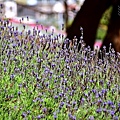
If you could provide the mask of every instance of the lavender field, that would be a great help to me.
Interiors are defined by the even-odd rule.
[[[101,51],[101,55],[102,59],[98,58],[97,50],[91,51],[90,47],[85,47],[83,40],[80,41],[81,47],[80,51],[78,53],[76,42],[70,49],[66,49],[66,44],[62,50],[62,44],[65,37],[61,34],[54,35],[54,29],[51,33],[47,33],[47,30],[44,30],[44,34],[41,34],[41,31],[36,27],[32,30],[25,30],[26,26],[22,22],[20,23],[23,29],[21,31],[10,23],[9,20],[2,20],[1,18],[0,23],[0,119],[3,120],[119,120],[120,118],[120,52],[116,57],[114,50],[110,47],[109,53],[106,53],[105,48]],[[68,39],[64,42],[67,43]]]

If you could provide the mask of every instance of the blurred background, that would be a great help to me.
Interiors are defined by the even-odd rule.
[[[66,27],[71,23],[75,16],[77,12],[80,8],[84,1],[85,0],[0,0],[0,2],[4,4],[4,15],[8,18],[24,17],[29,16],[30,19],[34,19],[33,20],[45,25],[50,26],[50,25],[54,26],[58,29],[60,29],[62,24],[64,24]]]
[[[24,19],[23,23],[27,25],[27,27],[25,28],[32,29],[36,24],[41,24],[46,28],[54,28],[56,32],[63,32],[63,34],[66,34],[65,31],[67,27],[71,25],[72,21],[73,21],[76,14],[80,9],[84,2],[84,0],[0,0],[1,7],[0,12],[0,17],[3,17],[8,18],[12,21],[15,26],[19,26],[20,29],[19,22],[20,24],[20,19]],[[100,21],[100,25],[98,29],[98,31],[96,37],[97,40],[102,40],[106,33],[107,27],[108,22],[110,17],[110,13],[112,8],[111,8],[107,10],[103,16]],[[29,21],[28,19],[29,16]],[[63,26],[64,24],[64,28]]]

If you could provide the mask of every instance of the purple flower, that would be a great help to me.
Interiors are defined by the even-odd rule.
[[[4,70],[5,74],[7,70],[5,67]]]
[[[72,114],[70,113],[68,113],[68,117],[71,119],[72,118]]]
[[[100,80],[100,84],[103,85],[104,81],[102,80]]]
[[[96,93],[96,98],[99,98],[99,93]]]
[[[59,96],[62,97],[64,95],[61,93],[59,93]]]
[[[31,30],[28,30],[28,35],[32,34],[31,33]]]
[[[95,111],[98,113],[102,112],[102,109],[100,108]]]
[[[27,15],[27,20],[29,20],[29,17]]]
[[[25,29],[25,25],[23,25],[24,30]]]
[[[57,118],[56,112],[54,112],[53,115],[54,119],[56,120]]]
[[[22,84],[17,85],[19,86],[19,89],[22,88]]]
[[[118,107],[120,108],[120,103],[118,103]]]
[[[116,108],[115,105],[110,106],[113,108],[111,109],[115,109]]]
[[[66,107],[69,108],[72,106],[68,103],[66,103]]]
[[[55,113],[54,118],[56,120],[57,119],[57,115]]]
[[[76,120],[76,116],[72,116],[72,120]]]
[[[103,108],[103,112],[105,112],[106,114],[107,110],[106,108],[105,108]]]
[[[54,99],[58,99],[58,96],[56,95],[55,94]]]
[[[101,105],[102,101],[100,98],[97,103],[98,103],[98,106]]]
[[[119,120],[119,118],[120,117],[116,116],[112,119],[115,120]]]
[[[48,70],[50,69],[46,67],[44,71],[46,75],[47,74],[48,74],[50,70]]]
[[[113,105],[113,102],[109,100],[108,102],[107,102],[109,106]]]
[[[90,120],[94,120],[94,116],[90,116],[89,119]]]
[[[59,106],[60,109],[64,106],[64,102],[61,102]]]
[[[38,30],[38,35],[40,32],[40,30]]]
[[[66,87],[65,90],[68,91],[69,89],[70,88]]]
[[[20,90],[18,93],[18,96],[22,95],[21,94]]]
[[[41,61],[40,57],[39,59],[38,57],[37,62],[40,63]]]
[[[49,85],[49,82],[46,82],[46,87],[50,86]]]
[[[73,116],[70,112],[68,115],[69,119],[74,120],[76,120],[76,116]]]
[[[28,116],[30,113],[29,109],[27,112]]]
[[[106,89],[102,89],[101,93],[104,94],[108,91]]]
[[[60,106],[63,106],[64,104],[64,102],[62,102],[61,101]]]
[[[12,73],[10,76],[10,79],[14,79],[15,77],[14,73],[13,75]]]
[[[63,72],[60,76],[60,77],[64,77],[64,76]]]
[[[92,92],[95,94],[97,91],[94,89],[92,89]]]
[[[0,4],[1,8],[2,10],[3,8],[3,4]]]
[[[69,63],[69,59],[66,59],[65,62],[68,63]]]
[[[46,113],[47,112],[47,108],[45,107],[42,109],[43,113]]]
[[[39,115],[36,117],[38,120],[42,118],[41,115]]]
[[[3,62],[3,65],[7,65],[5,64],[7,63],[5,59]]]
[[[95,82],[93,80],[89,80],[90,84],[91,83]]]
[[[78,103],[76,101],[73,101],[73,106],[74,106]]]
[[[42,105],[42,104],[40,104],[39,106],[41,109]]]
[[[115,112],[116,111],[110,111],[111,116],[114,116]]]
[[[58,82],[56,81],[58,80],[54,80],[54,83]]]
[[[22,116],[24,119],[27,115],[24,111],[21,116]]]
[[[107,104],[105,101],[103,104],[104,108]]]

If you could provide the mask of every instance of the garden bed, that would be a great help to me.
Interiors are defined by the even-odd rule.
[[[0,32],[1,36],[0,41],[0,118],[6,120],[26,120],[24,119],[33,120],[97,120],[105,120],[103,119],[112,120],[110,119],[119,120],[120,118],[120,114],[119,116],[120,108],[120,56],[115,56],[114,51],[111,47],[109,53],[105,53],[105,47],[101,54],[103,59],[98,58],[97,50],[93,51],[88,47],[86,48],[81,40],[81,48],[78,53],[76,43],[70,50],[66,49],[62,49],[62,43],[64,39],[61,33],[55,35],[53,31],[49,33],[45,30],[45,34],[40,34],[40,31],[37,26],[34,26],[33,30],[25,30],[26,28],[25,24],[22,24],[23,30],[18,31],[19,28],[17,28],[11,25],[8,20],[0,20]]]

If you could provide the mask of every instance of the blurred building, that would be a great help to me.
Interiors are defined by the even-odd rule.
[[[15,2],[11,0],[0,0],[0,17],[1,17],[5,18],[4,17],[8,18],[12,18],[17,16],[17,6],[16,2]]]
[[[47,24],[47,25],[54,24],[56,26],[60,26],[64,23],[64,19],[63,14],[65,13],[66,9],[64,3],[65,1],[63,0],[0,0],[3,4],[3,8],[5,8],[1,10],[1,15],[3,18],[3,14],[8,18],[13,18],[17,16],[20,17],[24,17],[29,16],[34,19],[36,19],[36,21],[40,21],[40,23]],[[66,0],[67,6],[68,4],[68,15],[70,20],[74,19],[75,16],[77,12],[80,8],[84,1],[85,0]]]

